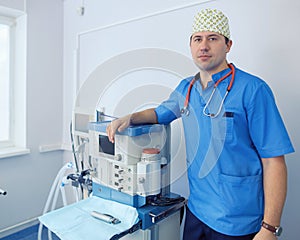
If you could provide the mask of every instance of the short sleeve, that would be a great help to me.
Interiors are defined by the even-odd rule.
[[[168,100],[165,101],[160,104],[155,110],[157,117],[158,123],[163,124],[168,124],[170,123],[181,116],[180,112],[179,99],[179,94],[176,89],[171,94]]]
[[[266,158],[280,156],[294,151],[293,147],[282,119],[278,109],[276,105],[274,97],[272,91],[266,83],[262,82],[255,90],[252,95],[249,107],[248,112],[249,129],[252,140],[261,158]]]

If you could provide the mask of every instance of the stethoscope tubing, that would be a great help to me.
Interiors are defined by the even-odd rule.
[[[203,109],[203,114],[211,118],[216,118],[220,113],[224,104],[226,98],[233,85],[235,78],[235,69],[233,65],[234,64],[228,64],[229,68],[231,69],[230,72],[229,72],[221,78],[214,84],[214,88],[208,100]],[[229,76],[231,75],[231,79],[229,84],[228,84],[226,92],[224,96],[221,101],[220,105],[216,113],[207,113],[207,109],[210,103],[219,84],[221,82]],[[198,73],[192,80],[188,88],[184,104],[184,106],[181,110],[181,114],[185,114],[187,117],[189,114],[189,110],[188,108],[191,90],[195,82],[200,78],[200,74]]]

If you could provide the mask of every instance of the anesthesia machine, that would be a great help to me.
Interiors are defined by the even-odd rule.
[[[175,239],[179,237],[180,221],[180,211],[185,203],[185,199],[177,195],[170,192],[170,173],[169,169],[170,157],[170,147],[169,142],[170,134],[169,126],[157,125],[148,125],[134,126],[130,127],[121,133],[117,133],[115,137],[115,143],[109,142],[106,133],[106,127],[109,122],[97,122],[89,124],[89,148],[92,165],[94,168],[92,172],[93,186],[93,195],[102,198],[122,203],[133,207],[137,209],[139,221],[133,228],[124,233],[129,233],[138,229],[147,230],[151,229],[152,239]],[[160,222],[165,223],[156,226]]]

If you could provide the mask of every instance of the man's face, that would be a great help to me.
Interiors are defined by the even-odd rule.
[[[197,32],[192,35],[190,43],[191,52],[193,59],[195,63],[199,68],[199,69],[203,71],[207,71],[210,75],[218,72],[226,68],[227,68],[226,55],[230,50],[232,43],[231,39],[226,45],[224,36],[214,32]]]

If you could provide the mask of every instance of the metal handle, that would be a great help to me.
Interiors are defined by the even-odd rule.
[[[0,195],[6,195],[8,193],[0,188]]]

